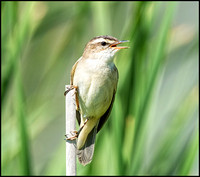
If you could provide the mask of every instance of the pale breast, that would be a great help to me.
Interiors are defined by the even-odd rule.
[[[79,102],[81,113],[84,117],[91,117],[100,118],[106,111],[110,105],[113,95],[114,90],[116,90],[118,79],[118,72],[113,62],[109,65],[105,63],[99,63],[91,61],[92,62],[82,62],[78,63],[75,73],[74,78],[74,85],[78,86]]]

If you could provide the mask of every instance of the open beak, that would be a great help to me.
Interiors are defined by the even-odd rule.
[[[130,47],[124,46],[117,46],[117,45],[122,43],[129,42],[129,40],[122,40],[124,41],[119,41],[110,45],[109,47],[116,49],[125,49]]]

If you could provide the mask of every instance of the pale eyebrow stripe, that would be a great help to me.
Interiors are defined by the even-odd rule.
[[[99,42],[104,42],[108,43],[115,42],[107,39],[99,38],[97,40],[96,38],[93,42],[92,40],[92,44],[101,43]]]
[[[102,38],[98,38],[100,39],[94,39],[96,40],[92,41],[92,44],[96,43],[103,42],[105,41],[106,43],[106,40]]]

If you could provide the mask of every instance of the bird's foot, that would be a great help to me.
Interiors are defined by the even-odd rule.
[[[65,88],[67,89],[64,93],[64,95],[65,97],[67,93],[71,90],[75,89],[75,95],[77,91],[77,89],[78,87],[74,85],[70,85],[70,86]]]
[[[77,132],[76,130],[70,131],[70,133],[65,134],[66,138],[66,140],[72,140],[70,141],[77,139],[78,137],[78,136],[85,125],[89,119],[86,119],[84,123]]]
[[[75,93],[76,108],[77,111],[80,111],[79,105],[78,94],[78,90],[77,92],[78,86],[72,85],[69,86],[65,88],[68,89],[64,92],[64,96],[66,96],[67,93],[72,90],[75,89],[74,94],[72,95],[73,97]]]
[[[71,131],[70,130],[70,133],[68,133],[64,136],[66,136],[66,140],[71,140],[71,141],[76,139],[78,136],[79,132],[75,130]]]

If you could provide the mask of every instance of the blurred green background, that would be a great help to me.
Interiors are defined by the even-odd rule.
[[[100,35],[110,35],[122,40],[130,40],[130,48],[119,52],[115,60],[116,65],[119,71],[119,83],[115,101],[111,116],[106,124],[97,136],[94,157],[92,163],[84,167],[77,163],[77,175],[198,175],[199,171],[199,143],[198,110],[199,102],[198,98],[199,94],[198,76],[199,54],[199,2],[122,2],[118,1],[106,2],[10,2],[3,1],[1,5],[1,134],[1,175],[65,175],[65,107],[64,88],[69,82],[71,67],[82,54],[85,44],[94,37]]]

